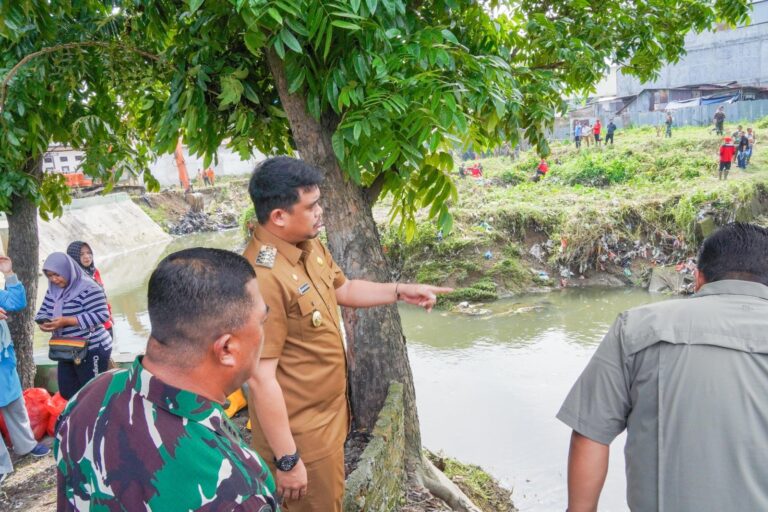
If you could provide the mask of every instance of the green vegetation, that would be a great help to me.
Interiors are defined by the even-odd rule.
[[[632,248],[636,241],[656,247],[666,240],[677,240],[681,251],[690,255],[713,226],[735,220],[752,220],[765,213],[768,203],[768,159],[758,144],[747,172],[734,167],[727,182],[717,180],[718,149],[721,141],[706,128],[677,128],[670,139],[659,138],[651,127],[618,130],[615,147],[584,147],[578,152],[572,143],[553,143],[549,174],[537,184],[530,181],[539,160],[533,152],[523,152],[516,162],[507,157],[483,158],[484,179],[457,179],[460,200],[451,206],[455,221],[453,233],[441,237],[434,225],[423,218],[412,241],[406,242],[394,229],[383,227],[383,241],[394,266],[404,278],[432,284],[446,283],[458,289],[442,301],[486,301],[508,292],[518,292],[535,285],[551,283],[550,274],[556,277],[565,266],[576,275],[595,271],[607,245]],[[529,252],[537,246],[541,260]],[[651,266],[646,258],[636,268]],[[620,274],[623,268],[606,268]]]
[[[516,510],[512,502],[512,492],[502,487],[493,477],[480,467],[475,465],[462,463],[454,459],[426,451],[426,456],[474,502],[482,511],[495,512],[512,512]]]

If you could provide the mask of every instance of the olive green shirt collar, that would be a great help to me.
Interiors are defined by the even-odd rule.
[[[768,286],[753,281],[737,280],[720,280],[703,285],[693,296],[698,297],[710,295],[743,295],[756,297],[761,299],[768,300]]]

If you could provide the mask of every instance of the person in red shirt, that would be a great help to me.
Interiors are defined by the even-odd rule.
[[[80,241],[76,241],[69,244],[66,252],[96,283],[100,285],[103,290],[104,284],[99,271],[95,266],[92,248],[86,242]],[[114,341],[112,309],[108,301],[107,305],[110,317],[104,324],[104,328],[108,331]]]
[[[548,165],[546,159],[542,158],[537,168],[535,176],[532,179],[532,181],[537,182],[546,175],[549,170]]]
[[[735,146],[731,142],[731,137],[725,137],[723,143],[720,148],[720,153],[719,176],[720,180],[727,179],[736,150]]]
[[[601,123],[599,119],[597,119],[595,124],[593,128],[593,130],[595,141],[595,145],[600,147],[601,143],[601,127],[602,129]]]

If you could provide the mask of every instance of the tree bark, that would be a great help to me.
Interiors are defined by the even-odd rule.
[[[332,148],[331,138],[338,124],[337,116],[327,115],[318,122],[306,111],[306,97],[296,94],[289,94],[283,63],[271,49],[268,53],[268,63],[276,84],[282,105],[288,117],[296,147],[303,159],[324,171],[325,181],[321,188],[329,248],[334,258],[350,279],[361,279],[385,283],[391,280],[388,266],[383,253],[366,190],[349,180],[339,165]],[[412,375],[399,314],[396,305],[364,309],[343,308],[343,317],[346,329],[350,397],[354,428],[372,430],[384,402],[390,381],[402,382],[404,386],[406,445],[406,462],[412,467],[422,464],[421,441]]]
[[[25,287],[27,298],[27,306],[24,310],[8,314],[8,323],[17,356],[17,367],[23,388],[33,387],[36,370],[34,359],[34,317],[36,310],[36,302],[39,260],[38,223],[37,225],[38,210],[36,204],[29,198],[17,195],[13,197],[12,212],[7,215],[9,228],[8,255],[13,261],[14,271]],[[41,177],[40,160],[30,160],[25,171],[37,179]]]

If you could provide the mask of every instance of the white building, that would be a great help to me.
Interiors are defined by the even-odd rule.
[[[44,172],[54,172],[66,174],[76,173],[80,171],[81,163],[85,156],[85,152],[64,146],[51,146],[43,158],[42,167]]]

